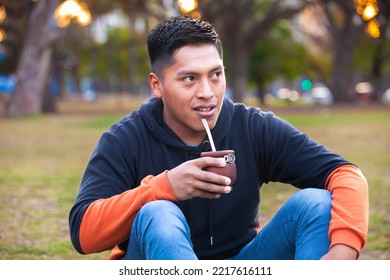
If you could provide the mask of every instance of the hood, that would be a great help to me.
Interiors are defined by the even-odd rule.
[[[151,133],[154,137],[167,144],[176,148],[185,150],[193,149],[185,143],[164,123],[162,118],[163,112],[163,103],[161,99],[155,98],[151,98],[144,102],[139,110],[142,117]],[[222,108],[218,119],[215,127],[211,130],[214,141],[217,149],[222,149],[217,146],[227,135],[229,131],[230,127],[231,120],[233,116],[234,110],[233,103],[230,99],[225,98],[223,102]]]

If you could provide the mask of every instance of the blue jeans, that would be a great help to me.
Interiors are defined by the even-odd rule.
[[[327,190],[313,189],[305,189],[296,193],[285,203],[268,224],[266,224],[252,241],[242,248],[240,252],[230,259],[237,260],[261,260],[318,259],[328,252],[330,243],[328,235],[331,205],[331,195]],[[193,249],[189,227],[182,212],[174,203],[167,201],[155,201],[147,204],[139,211],[132,228],[127,252],[124,259],[143,260],[149,259],[184,260],[198,259]]]

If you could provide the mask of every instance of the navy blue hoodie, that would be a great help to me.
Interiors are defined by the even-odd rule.
[[[349,162],[312,140],[306,135],[270,112],[263,112],[258,108],[250,107],[225,99],[219,118],[212,133],[217,150],[235,150],[237,175],[232,192],[214,200],[195,198],[189,201],[175,202],[183,212],[190,227],[195,252],[200,259],[224,259],[234,256],[244,246],[254,238],[259,228],[260,187],[265,183],[272,181],[290,184],[299,188],[323,188],[328,175],[336,168]],[[125,117],[103,134],[97,145],[85,172],[75,204],[70,213],[70,228],[72,241],[77,251],[84,253],[79,238],[81,222],[85,211],[92,202],[102,198],[108,198],[139,186],[142,180],[149,175],[157,176],[166,170],[171,169],[188,160],[198,158],[201,152],[212,150],[207,139],[201,144],[195,147],[186,144],[162,121],[163,104],[161,100],[153,98],[144,102],[140,109]],[[118,246],[125,251],[128,243],[124,242]],[[209,241],[212,235],[214,244]]]

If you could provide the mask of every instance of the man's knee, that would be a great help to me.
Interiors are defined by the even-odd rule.
[[[142,207],[139,212],[139,214],[144,215],[148,215],[157,216],[159,215],[164,216],[168,214],[169,213],[176,213],[181,210],[172,202],[164,200],[157,200],[155,201],[149,202],[143,206]]]
[[[182,212],[178,206],[172,202],[160,200],[147,203],[139,211],[133,225],[131,233],[130,240],[128,247],[128,253],[125,258],[132,259],[146,259],[150,258],[155,259],[160,259],[173,258],[178,259],[180,256],[173,255],[172,249],[177,248],[178,245],[183,244],[183,240],[186,240],[185,244],[191,249],[192,244],[190,238],[189,228]],[[181,239],[182,243],[179,242]]]
[[[292,207],[298,215],[304,215],[306,218],[308,214],[311,218],[318,217],[322,217],[322,219],[329,220],[330,218],[331,202],[332,198],[330,192],[326,190],[320,189],[308,188],[310,189],[304,189],[298,192],[290,199],[290,203],[292,203]]]
[[[153,235],[155,240],[165,240],[164,243],[171,239],[174,241],[177,236],[181,234],[189,235],[189,228],[183,213],[177,205],[172,202],[160,200],[147,203],[141,209],[137,217],[141,226],[137,227],[143,230],[145,234],[147,232]],[[158,234],[154,233],[158,232]]]
[[[181,223],[185,222],[185,218],[182,212],[178,206],[172,202],[163,200],[156,200],[158,201],[153,201],[146,204],[141,208],[136,218],[146,224],[154,223],[152,224],[162,224]]]
[[[309,207],[313,207],[316,208],[321,207],[325,210],[329,209],[330,211],[331,203],[331,198],[332,200],[331,194],[329,191],[321,189],[310,188],[308,189],[304,189],[297,193],[299,195],[301,200],[305,201],[308,205]]]

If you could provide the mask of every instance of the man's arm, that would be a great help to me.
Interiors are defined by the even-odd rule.
[[[328,177],[326,183],[326,187],[332,194],[332,202],[331,219],[329,231],[329,236],[331,241],[330,250],[322,259],[356,259],[359,255],[367,240],[368,222],[368,187],[367,180],[359,169],[352,165],[343,165],[333,171]]]
[[[106,199],[102,199],[95,201],[89,205],[82,218],[79,234],[79,240],[82,253],[88,254],[102,251],[113,248],[116,245],[126,240],[129,236],[133,222],[140,208],[147,203],[155,200],[159,200],[163,199],[168,200],[175,201],[176,198],[168,182],[166,171],[157,176],[149,176],[144,179],[139,187],[114,196]]]
[[[329,251],[329,252],[322,257],[321,260],[355,260],[358,258],[359,252],[354,249],[353,248],[346,245],[340,244],[335,244]]]

